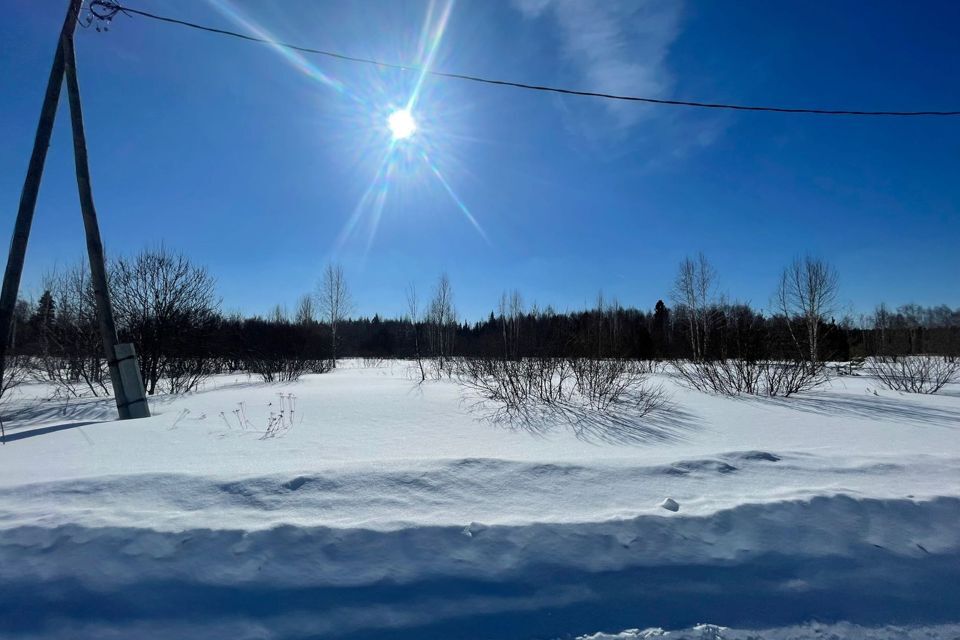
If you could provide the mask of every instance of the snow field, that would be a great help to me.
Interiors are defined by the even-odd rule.
[[[0,631],[3,637],[160,637],[259,638],[362,637],[554,638],[603,633],[594,637],[646,637],[662,626],[671,637],[709,637],[703,620],[730,627],[722,637],[739,638],[761,628],[763,637],[801,638],[848,632],[858,637],[955,637],[960,599],[960,393],[925,398],[877,391],[869,378],[841,378],[821,392],[784,400],[714,398],[680,388],[663,378],[677,408],[640,424],[614,423],[615,437],[605,437],[603,421],[568,413],[545,416],[535,429],[485,422],[458,385],[447,381],[416,385],[402,362],[378,368],[346,367],[290,385],[265,385],[234,376],[213,379],[202,393],[153,401],[154,418],[132,422],[97,422],[110,412],[109,400],[38,403],[27,392],[0,453]],[[295,395],[297,418],[279,437],[262,439],[279,394]],[[660,507],[668,496],[679,505],[676,513]],[[809,620],[827,623],[814,633]]]

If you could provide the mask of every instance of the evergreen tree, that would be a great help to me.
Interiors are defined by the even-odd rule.
[[[662,299],[657,301],[654,309],[652,334],[655,356],[661,358],[669,356],[669,349],[670,341],[669,337],[670,325],[670,312]]]
[[[42,328],[49,328],[55,322],[55,303],[52,294],[49,290],[45,290],[39,300],[30,321],[34,328],[38,330]]]

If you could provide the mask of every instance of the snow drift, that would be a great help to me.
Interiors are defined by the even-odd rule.
[[[391,630],[391,637],[546,637],[590,631],[589,623],[624,628],[638,618],[666,628],[684,628],[706,619],[733,626],[782,625],[816,619],[873,624],[952,621],[960,607],[960,593],[954,585],[960,563],[960,500],[951,497],[929,501],[861,500],[840,496],[798,502],[746,505],[701,517],[642,516],[627,520],[587,523],[536,523],[524,525],[415,526],[385,531],[351,528],[280,526],[264,530],[192,529],[175,532],[130,527],[20,526],[0,533],[0,631],[70,636],[72,629],[109,623],[142,637],[168,635],[172,624],[202,629],[205,637],[260,637],[265,624],[270,637],[361,636]],[[56,617],[21,615],[30,611],[57,611]]]

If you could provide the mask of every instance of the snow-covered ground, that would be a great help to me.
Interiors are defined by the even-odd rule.
[[[349,362],[334,372],[283,385],[266,385],[241,376],[217,376],[198,394],[152,399],[153,419],[115,423],[110,400],[37,401],[50,390],[30,385],[8,407],[7,444],[0,448],[0,635],[15,637],[200,637],[223,638],[390,637],[498,638],[653,637],[660,626],[676,638],[957,637],[960,612],[960,390],[953,386],[937,396],[897,395],[865,377],[839,377],[822,390],[786,400],[718,398],[678,387],[666,375],[658,378],[672,397],[672,409],[639,419],[626,413],[606,417],[574,410],[543,414],[533,423],[508,425],[485,420],[486,410],[453,381],[415,383],[407,362],[368,367]],[[262,438],[268,424],[285,410],[277,437]],[[676,513],[659,506],[669,497],[680,506]]]

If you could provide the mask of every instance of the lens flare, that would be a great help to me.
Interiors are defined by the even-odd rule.
[[[370,97],[349,89],[344,82],[322,70],[297,52],[276,43],[276,38],[265,28],[238,10],[233,0],[206,0],[211,6],[258,37],[271,42],[269,46],[287,62],[310,78],[360,107],[357,111],[365,115],[367,131],[374,135],[373,140],[384,141],[383,134],[388,133],[387,145],[378,161],[373,177],[338,236],[334,251],[341,250],[363,221],[367,222],[366,254],[373,245],[393,182],[401,171],[423,163],[475,231],[489,244],[489,240],[483,228],[443,174],[439,166],[426,152],[436,150],[438,134],[430,109],[420,105],[427,76],[434,64],[450,19],[455,0],[429,0],[416,54],[416,66],[420,68],[407,87],[408,92],[406,101],[397,101],[388,89]],[[413,113],[418,114],[423,122],[418,122]]]
[[[415,133],[417,128],[415,120],[409,110],[405,109],[399,109],[392,112],[388,118],[388,126],[394,140],[403,140],[409,138]]]
[[[277,38],[268,30],[239,11],[230,0],[208,0],[209,4],[226,17],[251,32],[258,37],[271,42],[270,47],[295,68],[314,80],[344,96],[360,104],[366,104],[366,101],[352,92],[339,80],[326,74],[300,54],[286,47],[276,44]]]
[[[466,205],[455,192],[437,167],[423,151],[422,158],[448,194],[465,217],[487,244],[490,244],[489,239],[482,227]]]

